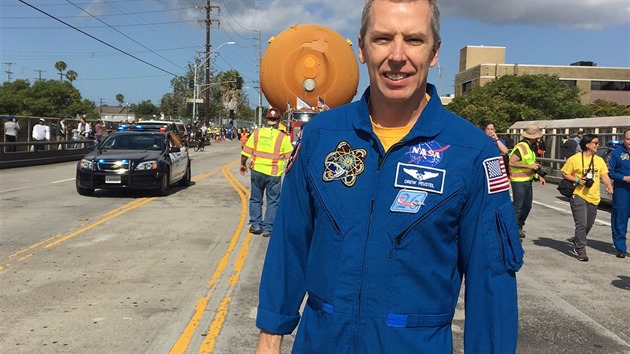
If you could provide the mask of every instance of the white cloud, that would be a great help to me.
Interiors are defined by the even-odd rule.
[[[471,1],[456,0],[456,1],[445,0],[439,2],[443,17],[454,16],[476,20],[487,23],[502,24],[547,25],[569,28],[599,29],[610,26],[630,23],[630,0],[589,0],[573,1],[567,0],[537,1],[517,0],[505,1],[501,0]]]
[[[599,29],[610,26],[630,23],[630,0],[533,0],[439,0],[443,18],[455,16],[495,24],[514,24],[554,26],[565,28]],[[326,25],[338,31],[358,31],[363,0],[221,0],[221,6],[228,6],[231,13],[238,22],[245,27],[262,29],[264,32],[275,33],[294,24],[315,23]]]

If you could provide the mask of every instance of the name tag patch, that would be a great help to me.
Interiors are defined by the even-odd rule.
[[[390,208],[391,212],[417,213],[419,211],[420,207],[424,205],[424,201],[429,193],[422,191],[404,190],[400,190]]]
[[[399,187],[407,189],[422,190],[434,193],[442,194],[444,185],[446,171],[442,169],[403,163],[398,162],[395,181],[395,187]]]

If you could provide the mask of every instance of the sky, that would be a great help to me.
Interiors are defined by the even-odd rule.
[[[206,37],[205,24],[197,22],[206,18],[205,0],[0,0],[0,60],[2,82],[26,79],[32,83],[39,79],[59,79],[59,74],[54,67],[56,61],[65,61],[68,69],[79,73],[73,84],[85,99],[93,100],[96,105],[118,105],[116,94],[123,94],[126,105],[150,100],[158,106],[163,95],[172,91],[170,80],[186,73],[188,65],[205,50]],[[428,81],[437,86],[441,95],[452,94],[455,75],[459,68],[459,51],[467,45],[499,46],[506,47],[506,64],[568,65],[577,61],[592,61],[601,67],[630,67],[630,0],[437,0],[441,10],[441,46],[438,66],[430,70]],[[258,33],[260,33],[263,55],[269,38],[277,35],[292,25],[314,23],[331,28],[352,41],[355,54],[363,0],[212,0],[210,43],[213,54],[211,65],[213,71],[237,70],[244,78],[244,91],[253,107],[258,103]],[[360,76],[357,100],[368,85],[367,69],[359,64]],[[223,44],[233,41],[235,45]]]

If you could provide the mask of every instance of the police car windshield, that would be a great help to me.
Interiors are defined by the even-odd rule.
[[[101,149],[126,150],[163,150],[163,144],[164,144],[162,136],[151,134],[121,134],[119,135],[113,135],[108,137],[101,145]]]

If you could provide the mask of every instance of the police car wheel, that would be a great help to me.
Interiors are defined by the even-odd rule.
[[[181,180],[179,181],[179,185],[183,187],[187,187],[190,186],[191,182],[191,168],[190,161],[187,166],[185,174]]]
[[[160,186],[158,190],[158,195],[162,196],[166,196],[168,193],[168,188],[170,183],[169,178],[169,172],[168,168],[166,168],[160,180]]]

